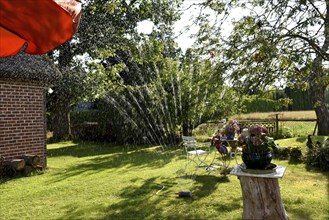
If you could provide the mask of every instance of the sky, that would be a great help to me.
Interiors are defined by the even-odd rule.
[[[195,40],[191,38],[190,35],[196,33],[198,29],[195,26],[191,28],[191,30],[185,33],[181,34],[180,35],[180,31],[184,29],[185,26],[192,24],[191,15],[195,15],[198,11],[198,8],[195,6],[190,8],[191,4],[202,2],[204,1],[196,0],[187,0],[186,2],[185,0],[183,7],[184,13],[182,15],[180,20],[175,23],[174,28],[174,33],[178,36],[176,40],[176,41],[183,51],[186,51],[186,49],[192,46]],[[150,34],[152,30],[153,24],[151,21],[146,20],[139,23],[137,27],[138,31],[146,34]],[[242,16],[246,14],[246,12],[241,11],[243,10],[236,9],[234,13],[229,16],[231,17],[227,20],[234,19],[232,18],[238,19],[242,17]],[[230,24],[226,24],[225,29],[228,33],[232,30],[232,26]],[[207,13],[211,13],[211,10],[208,10]],[[189,10],[185,11],[184,9],[187,9],[185,8],[189,8]]]
[[[192,22],[190,19],[191,14],[195,13],[196,9],[194,7],[183,13],[180,20],[175,23],[174,27],[174,31],[177,37],[176,41],[183,51],[192,46],[194,40],[190,38],[191,34],[196,32],[198,30],[194,27],[188,32],[180,35],[180,31],[184,28],[184,26],[191,24]],[[152,31],[153,23],[150,21],[146,20],[139,23],[137,27],[138,32],[141,32],[145,34],[150,34]],[[190,1],[185,1],[184,4],[183,8],[187,8],[192,4],[197,2],[201,2],[203,1],[195,0],[188,0]]]

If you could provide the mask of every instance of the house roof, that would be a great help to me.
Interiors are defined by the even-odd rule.
[[[0,58],[0,78],[11,78],[25,80],[35,80],[43,82],[51,82],[57,79],[61,75],[60,71],[56,67],[51,61],[47,55],[32,55],[21,52],[15,56]]]

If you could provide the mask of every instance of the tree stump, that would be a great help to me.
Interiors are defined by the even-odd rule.
[[[278,178],[282,178],[286,168],[281,166],[276,169],[273,173],[265,174],[252,174],[241,171],[240,165],[237,165],[231,172],[232,175],[236,175],[240,181],[242,191],[243,201],[243,212],[242,219],[251,219],[274,220],[288,220],[288,217],[284,208],[281,198],[280,189],[278,181]]]
[[[6,164],[10,166],[11,166],[17,171],[23,170],[25,166],[25,161],[22,159],[13,159],[9,161],[5,161],[5,165]]]
[[[24,159],[27,165],[31,165],[31,166],[35,167],[39,165],[41,160],[39,156],[35,155],[24,155],[22,158]]]
[[[4,165],[3,170],[4,175],[10,177],[14,177],[16,175],[16,171],[15,168],[9,165]]]
[[[32,173],[33,169],[33,167],[29,165],[26,165],[22,173],[23,173],[24,176],[28,176]]]
[[[278,179],[269,178],[249,177],[240,176],[239,178],[242,191],[244,208],[243,209],[243,214],[242,219],[264,219],[274,220],[276,219],[281,220],[288,219],[281,199],[280,190],[279,186]]]

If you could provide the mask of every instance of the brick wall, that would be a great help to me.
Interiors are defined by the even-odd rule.
[[[6,160],[16,158],[25,154],[34,154],[41,157],[43,167],[46,167],[46,140],[45,117],[45,110],[44,89],[42,85],[37,82],[31,82],[3,80],[0,79],[0,156],[3,156]]]

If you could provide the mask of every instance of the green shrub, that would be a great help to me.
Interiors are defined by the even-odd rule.
[[[275,101],[271,99],[263,98],[252,97],[250,98],[246,98],[243,100],[243,104],[245,107],[247,113],[254,112],[270,112],[275,110],[276,106],[276,101]]]
[[[73,138],[78,140],[99,141],[113,141],[114,138],[111,131],[112,131],[111,126],[108,124],[100,124],[97,122],[84,122],[82,123],[76,124],[72,126],[72,132]]]
[[[103,114],[98,110],[87,110],[89,111],[77,112],[73,112],[70,114],[71,118],[71,126],[73,138],[79,140],[102,141],[113,141],[114,137],[112,132],[111,125],[108,120],[104,119]]]
[[[308,151],[306,155],[305,161],[307,165],[318,168],[321,170],[326,171],[324,170],[329,170],[329,147],[322,147],[316,146],[313,148],[308,150]]]
[[[195,136],[199,136],[201,135],[210,137],[213,136],[213,135],[217,130],[221,128],[222,127],[219,127],[217,123],[205,123],[198,126],[198,127],[193,130],[193,135]]]
[[[301,160],[303,155],[302,156],[302,151],[300,147],[296,146],[291,147],[289,146],[287,147],[279,147],[277,152],[277,156],[282,159],[289,159],[289,158],[293,160]]]
[[[78,124],[86,122],[98,122],[99,120],[99,111],[97,110],[86,110],[88,111],[78,112],[71,112],[70,115],[71,123],[74,124]]]
[[[292,129],[286,128],[280,128],[277,133],[273,134],[273,138],[276,140],[281,139],[291,138],[295,136],[294,135],[292,131],[290,130]]]
[[[279,147],[278,150],[277,156],[280,158],[284,159],[288,159],[291,152],[291,147]]]
[[[289,153],[291,159],[301,160],[302,158],[302,151],[300,147],[296,146],[292,147],[291,147],[290,151],[290,155]]]

